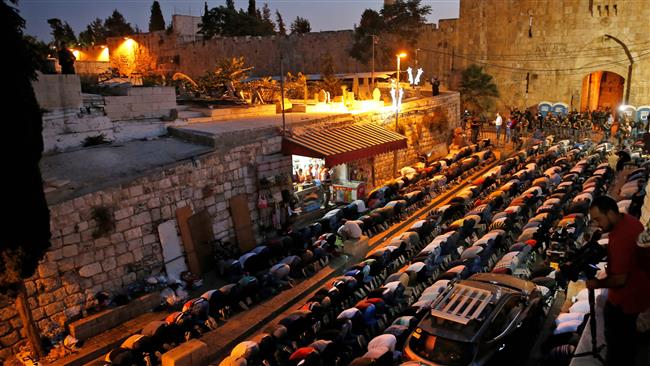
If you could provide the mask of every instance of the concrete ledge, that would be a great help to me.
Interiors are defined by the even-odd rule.
[[[162,366],[202,366],[208,362],[208,348],[207,344],[197,339],[192,339],[169,351],[164,353],[161,358],[161,362]]]
[[[49,366],[81,366],[98,358],[103,359],[104,355],[112,349],[118,346],[129,337],[134,334],[140,333],[144,326],[153,321],[163,320],[168,315],[168,311],[153,313],[146,313],[122,324],[115,328],[91,338],[84,343],[79,352],[71,354],[54,362],[49,364]]]
[[[105,310],[74,322],[69,325],[69,330],[71,335],[80,340],[85,340],[126,322],[129,320],[139,316],[159,305],[161,300],[159,292],[155,292],[143,296],[132,301],[128,304]]]

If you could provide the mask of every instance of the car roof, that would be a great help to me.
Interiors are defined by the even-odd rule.
[[[471,276],[468,280],[459,281],[441,295],[436,302],[432,305],[432,309],[419,324],[420,328],[429,333],[442,337],[464,342],[474,342],[481,333],[487,319],[490,319],[495,311],[501,308],[501,304],[522,291],[491,282],[474,280]],[[463,299],[464,295],[472,289],[476,290],[468,298]],[[469,312],[464,310],[473,307]]]
[[[465,280],[459,281],[439,297],[437,301],[432,305],[432,309],[420,324],[425,330],[439,336],[466,342],[471,342],[482,333],[483,326],[486,320],[491,318],[494,312],[501,308],[502,304],[515,295],[530,296],[537,288],[534,283],[511,275],[486,273],[477,273]]]
[[[503,274],[485,273],[477,273],[471,276],[470,276],[468,280],[479,282],[493,284],[491,285],[504,287],[521,293],[525,295],[529,295],[536,289],[536,285],[529,281],[515,277],[515,276]]]

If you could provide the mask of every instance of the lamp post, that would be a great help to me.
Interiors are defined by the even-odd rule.
[[[396,122],[395,129],[396,133],[398,130],[399,113],[400,99],[400,73],[400,68],[401,58],[402,58],[406,57],[406,53],[402,52],[396,55],[397,61],[397,65],[396,88],[395,92],[396,104],[396,109],[395,118]]]
[[[372,44],[372,63],[371,80],[371,84],[374,90],[375,81],[374,77],[375,67],[375,44],[377,41],[377,36],[373,34],[372,36],[371,34]]]

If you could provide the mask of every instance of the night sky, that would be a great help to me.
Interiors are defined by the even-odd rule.
[[[104,19],[111,14],[114,9],[118,9],[133,26],[138,25],[142,31],[147,31],[151,5],[154,0],[19,0],[20,15],[26,20],[26,33],[35,36],[44,41],[51,41],[50,29],[47,23],[47,18],[58,18],[68,22],[77,34],[85,28],[87,24],[97,17]],[[259,9],[266,2],[274,13],[277,8],[281,13],[287,28],[297,15],[309,19],[313,31],[351,29],[357,24],[364,9],[369,8],[380,10],[384,0],[265,0],[256,0]],[[201,15],[205,1],[187,0],[158,0],[162,8],[166,24],[171,22],[171,14]],[[454,18],[458,16],[459,0],[423,0],[421,3],[432,6],[432,11],[428,19],[429,22],[436,22],[441,18]],[[249,0],[235,0],[236,8],[247,8]],[[225,4],[225,0],[208,1],[209,8]]]

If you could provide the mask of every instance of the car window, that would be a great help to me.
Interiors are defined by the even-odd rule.
[[[492,340],[501,334],[507,328],[510,323],[515,320],[517,315],[522,310],[524,306],[519,296],[512,296],[503,306],[493,320],[487,330],[485,340]]]

